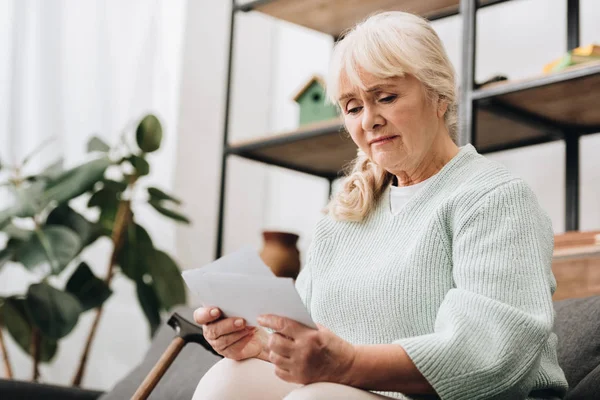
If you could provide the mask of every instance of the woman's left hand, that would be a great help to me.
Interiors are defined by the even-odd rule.
[[[345,341],[323,326],[319,325],[317,330],[308,327],[296,321],[286,318],[273,315],[261,315],[258,320],[261,326],[275,330],[276,333],[271,334],[268,343],[268,360],[276,366],[275,372],[278,377],[288,382],[303,384],[319,382],[330,382],[348,384],[347,378],[355,357],[355,349],[353,345]]]

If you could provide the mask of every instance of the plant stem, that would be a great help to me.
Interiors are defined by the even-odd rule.
[[[39,367],[38,369],[40,358],[40,352],[41,336],[37,328],[33,327],[32,332],[32,340],[31,347],[32,345],[33,367],[33,372],[32,381],[37,382],[39,378]]]
[[[119,204],[111,236],[113,243],[113,249],[108,268],[108,272],[104,282],[109,286],[113,276],[114,265],[116,265],[119,252],[123,243],[123,234],[129,224],[131,203],[127,200],[122,200]],[[103,310],[103,305],[95,309],[96,314],[89,333],[80,361],[79,366],[73,381],[73,386],[80,386],[84,375],[89,353]]]
[[[13,379],[13,374],[12,369],[9,358],[4,340],[3,335],[2,329],[0,329],[0,349],[2,352],[4,365],[6,373],[6,377],[9,379]]]

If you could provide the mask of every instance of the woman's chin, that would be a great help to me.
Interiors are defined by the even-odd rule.
[[[373,155],[372,160],[380,167],[389,171],[391,167],[392,169],[397,166],[400,160],[402,160],[402,156],[398,152],[392,151],[386,151],[384,152],[378,152]]]

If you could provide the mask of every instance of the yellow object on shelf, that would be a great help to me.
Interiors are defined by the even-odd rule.
[[[565,69],[571,66],[580,64],[591,61],[600,61],[600,46],[593,44],[582,46],[574,49],[558,59],[551,62],[544,66],[543,71],[545,73],[557,72]]]

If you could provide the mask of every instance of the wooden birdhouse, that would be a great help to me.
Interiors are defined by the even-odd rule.
[[[326,103],[325,85],[323,79],[315,75],[301,88],[295,96],[294,99],[298,104],[300,108],[300,112],[299,125],[303,125],[320,121],[330,120],[338,116],[337,106]]]

